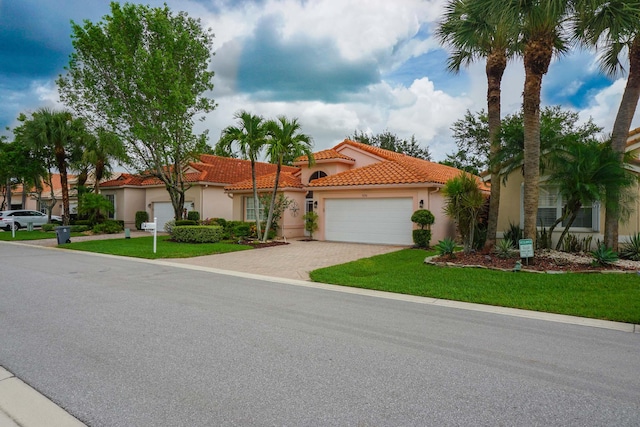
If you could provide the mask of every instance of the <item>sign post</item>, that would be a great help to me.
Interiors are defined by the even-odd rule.
[[[532,239],[519,239],[520,258],[526,258],[527,266],[528,264],[528,260],[529,258],[533,258],[534,254],[533,241]]]
[[[141,228],[146,231],[151,232],[153,232],[153,253],[156,253],[157,241],[157,217],[154,217],[154,222],[144,222],[141,224]]]

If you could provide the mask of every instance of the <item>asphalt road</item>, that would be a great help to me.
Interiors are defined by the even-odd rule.
[[[363,296],[93,255],[0,243],[0,364],[90,426],[429,426],[531,426],[640,426],[640,334],[630,333]]]

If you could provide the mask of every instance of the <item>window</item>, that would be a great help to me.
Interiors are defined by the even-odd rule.
[[[327,174],[325,172],[321,171],[316,171],[311,175],[309,179],[309,183],[313,181],[314,180],[322,178],[327,176]]]
[[[562,210],[564,203],[562,196],[559,195],[557,188],[540,186],[537,220],[537,225],[547,227],[551,226],[562,214]],[[577,217],[572,225],[572,228],[587,228],[596,230],[594,224],[598,225],[599,220],[597,217],[599,209],[589,206],[584,206],[579,211]],[[564,221],[561,226],[566,226],[568,221]]]
[[[244,197],[245,213],[245,221],[255,221],[256,219],[255,211],[254,206],[254,197]],[[258,201],[260,220],[265,220],[264,210],[264,206]]]
[[[113,211],[108,213],[108,218],[111,219],[115,219],[115,208],[116,210],[115,201],[115,195],[111,194],[107,194],[103,196],[110,202],[113,207]]]

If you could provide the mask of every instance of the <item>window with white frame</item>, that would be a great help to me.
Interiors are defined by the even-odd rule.
[[[562,210],[565,203],[562,196],[558,193],[558,189],[554,187],[540,186],[537,219],[537,226],[550,227],[562,214]],[[585,228],[597,231],[599,223],[599,217],[598,219],[599,210],[597,206],[583,206],[579,211],[577,216],[572,225],[572,228]],[[562,226],[566,226],[568,219],[562,222]]]
[[[244,197],[245,215],[245,221],[256,221],[256,216],[254,206],[254,197]],[[264,213],[264,207],[258,199],[258,208],[260,217],[258,218],[261,220],[266,220]]]

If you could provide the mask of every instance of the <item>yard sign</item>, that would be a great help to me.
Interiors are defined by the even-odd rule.
[[[520,239],[519,241],[520,255],[521,258],[527,258],[527,264],[528,262],[528,258],[533,258],[534,254],[533,244],[533,240],[531,239]]]

